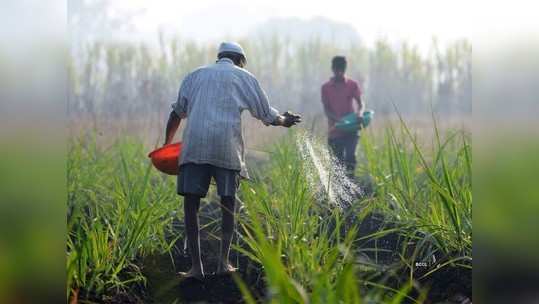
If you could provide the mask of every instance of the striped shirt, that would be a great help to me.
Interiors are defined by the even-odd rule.
[[[172,106],[175,112],[181,117],[187,117],[187,121],[183,136],[183,150],[179,161],[180,165],[188,163],[209,164],[219,167],[239,171],[242,177],[248,178],[248,174],[244,160],[244,144],[241,125],[241,112],[248,109],[252,116],[260,120],[266,125],[272,123],[278,115],[278,111],[270,106],[267,96],[255,77],[245,69],[235,66],[229,58],[222,58],[214,64],[199,68],[188,74],[184,79],[180,87],[177,101]]]

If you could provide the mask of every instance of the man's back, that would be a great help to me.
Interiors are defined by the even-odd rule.
[[[244,150],[241,126],[241,112],[247,108],[253,115],[266,123],[272,123],[278,112],[270,107],[266,96],[255,77],[245,70],[235,66],[230,59],[224,58],[214,64],[199,68],[187,75],[183,82],[179,92],[178,101],[174,106],[175,111],[187,117],[187,123],[183,137],[185,147],[181,157],[180,164],[189,163],[203,163],[234,170],[240,170],[247,176],[243,158]]]
[[[243,88],[249,85],[250,76],[247,71],[236,67],[231,64],[226,64],[216,63],[214,64],[202,67],[192,72],[186,80],[189,87],[186,93],[189,97],[187,112],[189,119],[188,124],[196,124],[204,122],[204,129],[216,129],[215,132],[225,127],[230,124],[238,123],[242,108],[242,94]],[[196,131],[204,131],[199,128]]]

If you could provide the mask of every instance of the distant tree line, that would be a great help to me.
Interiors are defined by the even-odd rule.
[[[378,41],[372,49],[355,43],[345,49],[337,47],[330,41],[315,39],[299,42],[287,41],[275,35],[240,42],[246,50],[248,63],[246,68],[258,77],[274,105],[280,109],[287,109],[302,113],[308,117],[317,117],[322,111],[320,100],[320,85],[331,76],[330,65],[331,58],[337,54],[347,56],[349,64],[348,75],[360,81],[368,107],[381,114],[393,112],[394,102],[402,113],[429,114],[432,105],[435,111],[449,115],[471,114],[471,94],[472,90],[471,63],[472,47],[467,40],[457,41],[441,50],[434,39],[428,54],[421,54],[417,48],[404,43],[396,47],[383,40]],[[191,41],[160,36],[160,43],[157,49],[142,43],[124,42],[93,42],[80,47],[76,54],[72,54],[70,62],[70,79],[68,113],[71,118],[79,117],[104,120],[109,119],[162,119],[176,97],[180,83],[185,75],[196,67],[214,62],[216,55],[216,45],[203,45]]]

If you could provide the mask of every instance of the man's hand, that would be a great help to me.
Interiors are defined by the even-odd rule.
[[[287,111],[278,116],[277,116],[276,120],[272,123],[272,125],[279,126],[283,126],[288,128],[297,124],[301,122],[301,116],[296,114],[290,113],[292,112]]]
[[[288,128],[289,127],[296,125],[296,124],[301,122],[301,117],[300,115],[291,113],[291,112],[288,111],[282,114],[282,115],[285,119],[284,118],[283,126]]]
[[[356,114],[358,119],[359,124],[361,125],[363,122],[363,112],[358,111]]]

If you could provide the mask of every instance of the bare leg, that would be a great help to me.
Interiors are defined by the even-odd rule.
[[[217,273],[224,273],[233,272],[237,269],[231,265],[229,261],[229,257],[230,247],[233,235],[234,227],[235,197],[231,196],[225,196],[221,198],[222,222],[221,229],[222,233],[220,251],[220,260],[218,266]]]
[[[200,203],[200,199],[198,196],[186,195],[184,199],[184,213],[188,247],[192,262],[192,265],[190,271],[186,273],[180,273],[185,277],[193,277],[199,279],[203,279],[204,275],[200,252],[199,228],[198,213]]]

